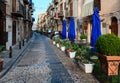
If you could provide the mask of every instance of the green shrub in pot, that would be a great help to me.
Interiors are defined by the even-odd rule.
[[[87,39],[87,35],[85,34],[81,34],[80,39]]]
[[[97,39],[96,44],[96,48],[99,53],[110,56],[115,56],[116,54],[116,56],[120,55],[120,38],[113,34],[106,34],[101,36]]]

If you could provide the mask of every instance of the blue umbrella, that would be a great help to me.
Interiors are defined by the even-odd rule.
[[[101,25],[100,21],[100,17],[98,13],[99,13],[99,9],[97,7],[96,9],[95,7],[94,12],[92,16],[92,21],[93,19],[92,23],[92,27],[91,38],[90,45],[94,48],[91,50],[96,51],[95,45],[97,40],[100,35],[101,37],[101,33],[100,26],[101,28],[100,24]]]
[[[66,37],[66,22],[67,21],[63,20],[62,25],[62,38],[65,39]]]
[[[75,31],[75,27],[74,18],[72,17],[70,17],[70,25],[69,26],[68,37],[70,41],[74,42],[75,36],[76,38]]]

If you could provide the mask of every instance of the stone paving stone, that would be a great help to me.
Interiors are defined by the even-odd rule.
[[[15,68],[12,68],[14,69],[8,72],[10,73],[8,73],[1,79],[0,80],[1,83],[74,83],[74,82],[71,77],[70,75],[62,63],[59,59],[54,50],[50,45],[48,40],[45,36],[41,36],[37,34],[35,34],[34,39],[30,42],[32,42],[29,47],[30,48],[26,49],[27,51]],[[34,40],[36,41],[33,41]]]
[[[32,42],[26,50],[28,50],[27,51],[20,61],[16,66],[16,67],[11,70],[1,79],[0,78],[0,83],[99,83],[91,74],[87,74],[82,70],[75,64],[74,64],[73,60],[69,58],[69,57],[65,55],[65,53],[60,51],[57,47],[52,45],[49,38],[46,37],[38,34],[36,33],[34,33],[34,35],[31,41]]]

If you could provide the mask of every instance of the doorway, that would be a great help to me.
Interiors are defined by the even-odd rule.
[[[0,9],[0,45],[5,45],[4,38],[4,18],[3,13]]]
[[[114,35],[118,36],[118,21],[116,17],[112,17],[111,20],[111,33],[116,34]]]
[[[12,26],[13,24],[12,33],[12,45],[16,44],[16,21],[13,21]]]

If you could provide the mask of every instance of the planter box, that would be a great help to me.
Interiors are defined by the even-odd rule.
[[[87,40],[86,39],[82,39],[81,41],[83,44],[87,43]]]
[[[0,71],[2,71],[3,67],[3,62],[4,60],[0,58]]]
[[[69,52],[69,57],[71,58],[75,58],[75,53],[77,52]]]
[[[94,65],[93,63],[88,63],[90,64],[84,64],[85,68],[85,72],[88,73],[92,73]]]
[[[114,75],[118,75],[119,74],[118,69],[119,71],[120,57],[120,56],[108,56],[100,54],[99,53],[99,58],[101,65],[102,71],[106,74],[110,76]]]
[[[57,42],[53,41],[53,45],[57,44],[55,43]]]
[[[65,51],[65,46],[61,46],[61,51]]]
[[[60,46],[57,42],[56,46],[59,48]]]
[[[79,61],[78,63],[81,68],[86,72],[84,73],[92,73],[94,67],[94,63],[83,63]]]

